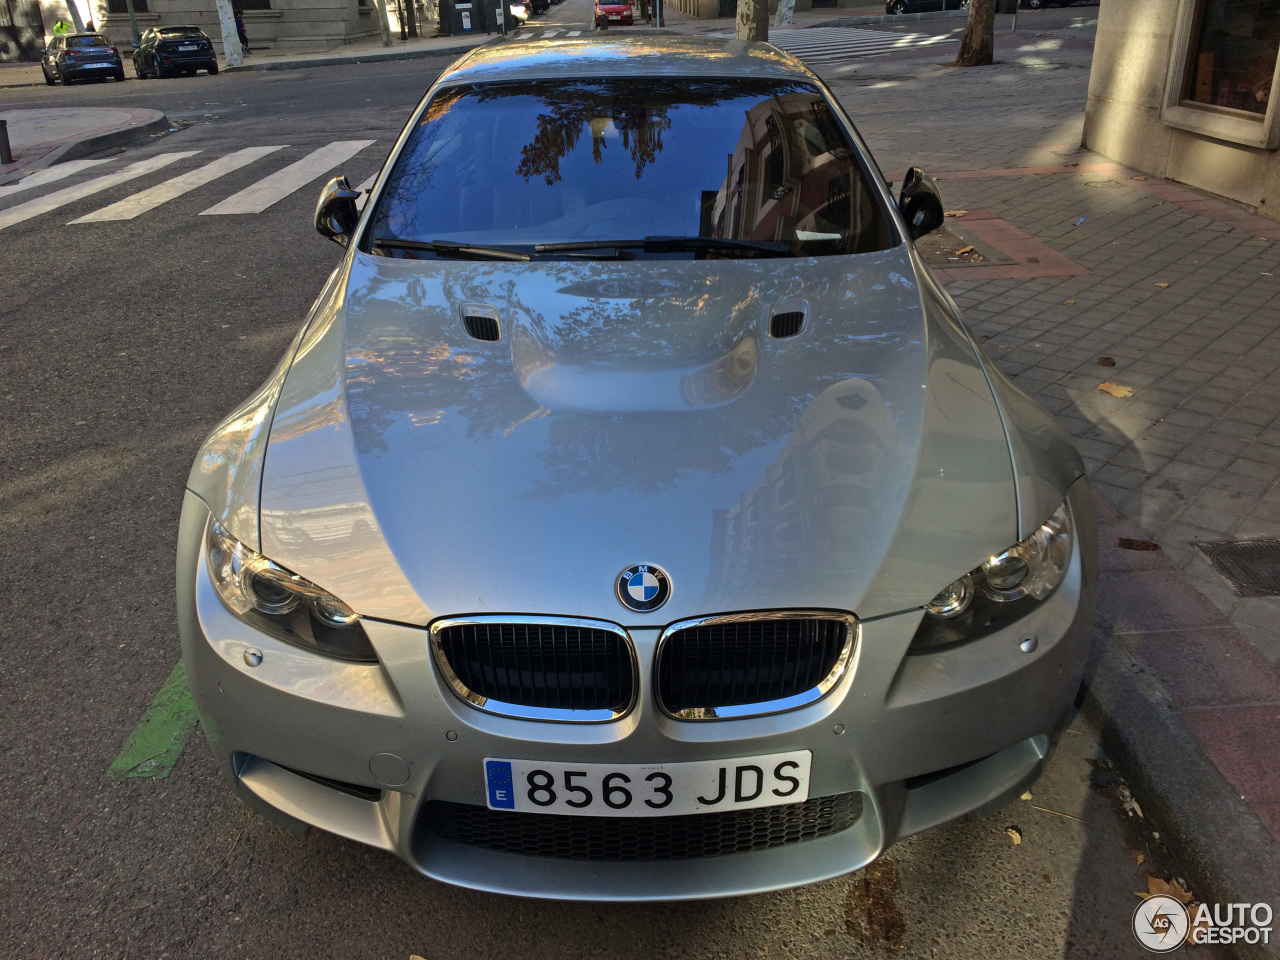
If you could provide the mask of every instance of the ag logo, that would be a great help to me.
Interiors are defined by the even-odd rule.
[[[620,602],[629,609],[636,612],[649,612],[660,608],[669,598],[671,590],[670,581],[665,572],[657,566],[646,564],[636,564],[622,571],[615,580],[615,592]]]
[[[1140,945],[1153,953],[1169,953],[1181,946],[1186,938],[1190,924],[1186,910],[1182,903],[1170,896],[1157,895],[1148,897],[1136,909],[1132,919],[1133,931]]]

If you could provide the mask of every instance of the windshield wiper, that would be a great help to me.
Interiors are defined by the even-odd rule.
[[[448,258],[517,261],[529,261],[533,258],[529,254],[505,248],[470,244],[448,241],[416,241],[391,238],[374,238],[371,246],[392,249],[433,252],[440,256]]]
[[[585,241],[537,244],[533,247],[536,253],[568,253],[581,251],[639,249],[646,252],[657,253],[689,251],[709,251],[748,256],[760,255],[778,257],[792,256],[788,244],[772,241],[757,241],[726,238],[674,236],[650,236],[642,239]]]

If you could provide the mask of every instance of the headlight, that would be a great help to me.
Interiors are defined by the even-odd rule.
[[[256,628],[282,639],[330,656],[351,660],[374,662],[378,659],[355,611],[335,596],[250,549],[227,533],[216,521],[210,518],[205,539],[206,558],[212,581],[221,600],[236,615]]]
[[[948,585],[925,606],[925,615],[909,648],[910,653],[930,652],[987,635],[1023,617],[1053,593],[1066,575],[1072,552],[1072,532],[1068,508],[1065,502],[1028,537]]]

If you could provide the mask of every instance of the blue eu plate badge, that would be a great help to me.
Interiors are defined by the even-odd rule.
[[[493,809],[515,809],[515,803],[512,767],[510,761],[496,760],[486,760],[485,765],[489,807]]]

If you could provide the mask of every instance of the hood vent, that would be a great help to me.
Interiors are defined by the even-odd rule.
[[[498,341],[501,335],[499,321],[495,318],[485,316],[467,315],[462,319],[469,335],[476,340],[487,341]]]
[[[770,318],[770,336],[774,338],[787,338],[792,337],[800,333],[804,325],[805,315],[803,311],[775,312]]]

